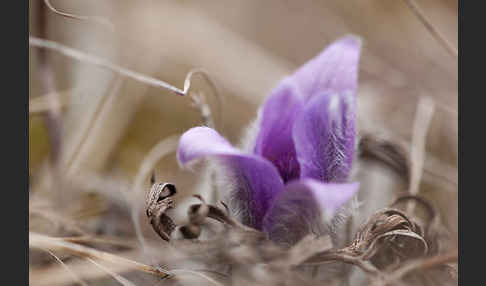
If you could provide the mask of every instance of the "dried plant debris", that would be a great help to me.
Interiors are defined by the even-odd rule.
[[[176,193],[176,189],[174,185],[169,183],[160,183],[158,184],[153,184],[148,195],[147,200],[146,214],[149,219],[150,223],[157,234],[163,239],[167,241],[169,240],[171,234],[176,226],[170,217],[165,214],[167,210],[173,207],[173,201],[171,197]]]
[[[410,177],[409,171],[410,169],[410,165],[405,148],[396,142],[382,138],[372,134],[363,134],[360,139],[358,149],[360,158],[367,160],[371,160],[382,163],[384,165],[394,171],[407,182],[409,181]]]
[[[202,202],[188,207],[188,223],[177,227],[165,211],[174,206],[171,198],[176,192],[175,186],[167,183],[154,183],[147,198],[147,214],[154,231],[167,241],[179,260],[188,265],[199,265],[203,271],[187,269],[215,282],[209,284],[226,285],[246,285],[250,284],[269,285],[294,285],[298,283],[305,285],[314,285],[318,282],[326,282],[332,285],[348,285],[349,273],[352,266],[360,268],[373,285],[401,285],[407,282],[422,285],[452,285],[457,283],[457,270],[449,263],[457,261],[457,252],[441,250],[438,246],[444,235],[437,222],[439,218],[433,206],[423,198],[409,195],[401,197],[391,203],[389,207],[375,213],[360,228],[349,245],[343,248],[335,248],[329,235],[318,236],[310,234],[291,247],[284,247],[271,241],[265,233],[242,224],[229,215],[226,204],[222,203],[220,207],[206,203],[200,195],[194,195]],[[400,205],[412,199],[423,207],[427,214],[423,219],[415,219],[399,209]],[[210,227],[212,223],[222,224],[217,233]],[[203,238],[203,232],[211,233]]]

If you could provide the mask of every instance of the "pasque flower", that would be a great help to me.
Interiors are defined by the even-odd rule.
[[[260,110],[257,122],[257,133],[248,153],[234,147],[214,130],[207,127],[195,127],[182,134],[177,153],[178,161],[183,167],[200,158],[215,159],[231,182],[225,186],[230,192],[230,203],[240,211],[240,218],[244,224],[263,231],[273,240],[289,243],[294,243],[308,233],[312,232],[318,234],[326,231],[324,221],[330,221],[338,209],[351,199],[358,189],[358,183],[347,183],[353,159],[355,146],[355,126],[358,67],[361,45],[360,39],[353,36],[347,36],[333,43],[314,58],[301,67],[293,74],[283,79],[271,93]]]

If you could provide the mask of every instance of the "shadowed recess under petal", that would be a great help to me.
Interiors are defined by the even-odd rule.
[[[286,182],[299,177],[299,165],[297,159],[293,140],[292,139],[292,127],[296,117],[303,107],[303,98],[298,94],[296,88],[288,78],[282,81],[272,92],[265,102],[262,110],[260,116],[262,116],[259,133],[255,144],[254,153],[264,157],[273,163],[278,169],[285,183]]]
[[[234,147],[214,130],[207,127],[194,127],[185,132],[181,137],[177,153],[177,157],[182,166],[186,167],[195,160],[207,157],[211,157],[220,159],[221,165],[234,177],[237,194],[233,194],[232,198],[241,198],[245,200],[242,204],[248,204],[251,214],[251,219],[246,224],[257,229],[261,229],[263,217],[275,195],[283,189],[283,182],[276,168],[268,161],[261,157],[245,154]]]
[[[268,233],[270,239],[280,244],[291,246],[308,234],[323,235],[329,233],[329,225],[333,216],[340,207],[352,198],[359,188],[359,183],[341,184],[328,184],[309,179],[289,183],[283,191],[276,197],[264,219],[263,227],[264,231]]]

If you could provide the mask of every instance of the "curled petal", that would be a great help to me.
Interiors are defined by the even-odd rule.
[[[346,36],[328,46],[324,51],[297,70],[291,78],[296,82],[300,92],[308,98],[324,92],[329,93],[333,93],[347,91],[355,91],[357,88],[358,66],[361,47],[361,39],[355,36]]]
[[[263,226],[264,231],[268,234],[270,239],[278,243],[290,246],[294,244],[308,234],[323,235],[329,233],[329,229],[332,218],[338,209],[351,199],[358,189],[360,183],[338,184],[328,184],[310,179],[295,181],[287,185],[284,190],[276,197],[271,206],[264,219]]]
[[[242,219],[245,224],[255,228],[260,229],[264,215],[275,195],[283,189],[283,183],[276,168],[268,161],[263,158],[257,156],[245,154],[230,145],[231,144],[212,129],[207,127],[195,127],[184,133],[181,137],[177,153],[177,157],[182,166],[187,166],[192,162],[198,159],[206,157],[212,157],[218,159],[223,167],[235,181],[227,188],[234,187],[232,197],[237,200],[236,204],[245,209],[249,210],[248,216]]]
[[[309,100],[303,110],[297,118],[293,126],[293,138],[300,167],[301,178],[311,178],[320,180],[326,182],[345,182],[350,171],[354,155],[355,143],[355,119],[356,99],[353,93],[347,92],[335,94],[322,94],[315,96]]]
[[[254,153],[264,157],[273,163],[278,169],[280,174],[285,182],[299,177],[299,166],[297,159],[293,140],[292,139],[292,126],[298,113],[302,110],[303,104],[303,100],[301,96],[297,94],[296,88],[288,78],[282,81],[267,99],[260,114],[261,117],[260,128],[255,144]]]

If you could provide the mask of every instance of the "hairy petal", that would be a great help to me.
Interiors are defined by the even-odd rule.
[[[349,90],[353,91],[357,90],[358,66],[361,48],[361,39],[355,36],[345,36],[330,45],[318,55],[297,70],[292,77],[295,81],[300,91],[307,99],[317,94],[325,93],[338,93]]]
[[[249,217],[243,219],[243,223],[255,228],[261,229],[263,217],[275,195],[283,189],[283,183],[277,169],[268,161],[263,158],[253,155],[245,154],[234,147],[214,130],[207,127],[195,127],[182,134],[177,152],[177,157],[182,166],[186,167],[192,162],[198,159],[206,157],[212,157],[218,159],[220,163],[229,173],[235,180],[235,188],[232,197],[238,199],[240,204],[245,204],[249,211]]]
[[[300,167],[301,173],[301,178],[311,178],[320,180],[326,182],[345,182],[349,174],[354,156],[355,133],[356,99],[353,93],[349,92],[345,92],[337,94],[321,94],[314,97],[308,102],[297,118],[293,126],[293,138]]]
[[[286,78],[275,88],[267,99],[260,114],[261,118],[259,132],[255,144],[254,153],[264,157],[273,163],[278,169],[282,177],[285,182],[299,177],[299,166],[297,159],[293,140],[292,139],[292,127],[295,119],[303,107],[303,100],[301,96],[297,94],[297,90],[290,79]]]
[[[323,235],[329,233],[331,221],[337,210],[353,197],[359,187],[359,183],[339,184],[328,184],[309,179],[292,182],[286,186],[284,190],[276,197],[271,206],[264,219],[263,225],[263,229],[268,235],[270,239],[280,244],[289,246],[294,244],[308,234]]]

